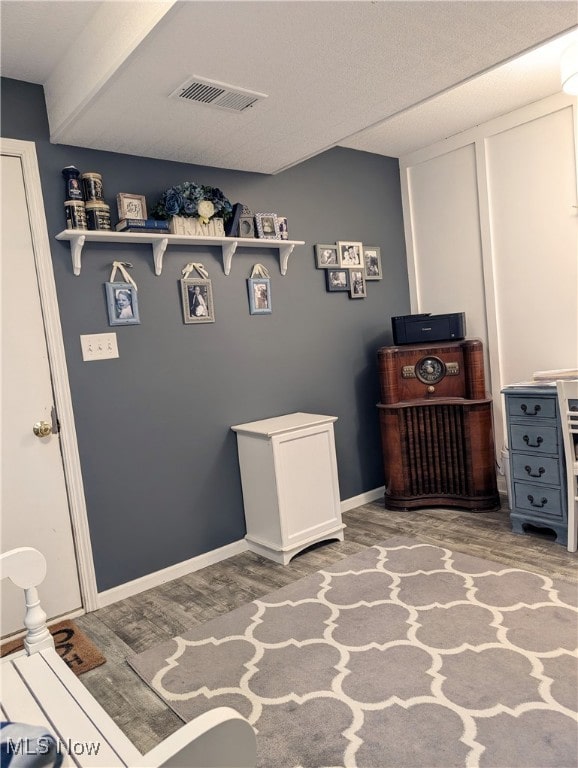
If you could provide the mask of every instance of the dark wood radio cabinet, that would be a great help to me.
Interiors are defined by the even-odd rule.
[[[430,506],[452,506],[474,511],[485,511],[499,508],[492,414],[492,401],[485,388],[483,345],[478,339],[422,345],[418,344],[384,347],[378,350],[381,401],[378,405],[385,477],[385,507],[392,509],[407,509]]]

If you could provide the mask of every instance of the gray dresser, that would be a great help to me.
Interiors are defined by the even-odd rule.
[[[566,480],[560,419],[558,411],[556,387],[539,382],[509,385],[502,390],[505,400],[509,454],[511,498],[511,517],[512,530],[517,533],[530,533],[542,529],[548,529],[556,534],[556,543],[567,545],[567,511]]]

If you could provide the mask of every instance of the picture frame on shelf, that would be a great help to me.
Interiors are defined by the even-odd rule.
[[[276,213],[255,213],[255,225],[258,239],[280,239],[280,235],[278,218]]]
[[[145,196],[127,193],[117,193],[117,207],[119,220],[126,219],[147,219],[147,206]]]
[[[211,280],[200,278],[184,278],[180,280],[184,323],[186,324],[209,323],[215,322],[214,306]]]
[[[279,228],[279,236],[281,240],[289,240],[288,229],[288,224],[287,217],[277,215],[278,224]]]
[[[341,241],[337,243],[339,258],[339,266],[351,268],[352,267],[363,267],[363,246],[361,242],[355,241]]]
[[[367,297],[366,286],[366,282],[363,267],[356,269],[350,269],[350,298],[357,299]]]
[[[250,310],[251,315],[272,314],[271,293],[270,278],[248,278],[247,282],[248,287]]]
[[[108,317],[110,326],[129,325],[133,325],[140,324],[140,319],[138,303],[138,294],[134,285],[126,282],[107,282],[105,285],[107,304]]]
[[[336,244],[315,244],[316,267],[318,268],[327,269],[339,266],[339,258],[338,249]]]
[[[350,270],[345,268],[339,268],[335,269],[331,268],[326,270],[325,274],[326,280],[326,288],[328,292],[348,292],[350,289]]]
[[[239,227],[238,236],[241,238],[255,238],[255,226],[253,214],[249,215],[242,214],[239,219]]]
[[[375,246],[363,246],[364,274],[366,280],[381,280],[383,276],[382,271],[381,257],[380,248]]]

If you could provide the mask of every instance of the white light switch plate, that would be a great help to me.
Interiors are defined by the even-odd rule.
[[[84,335],[80,336],[83,360],[88,361],[100,360],[119,357],[116,333],[111,333]]]

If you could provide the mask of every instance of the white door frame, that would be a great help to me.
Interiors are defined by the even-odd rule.
[[[41,308],[46,336],[49,362],[57,414],[60,424],[60,441],[73,537],[75,548],[83,607],[86,612],[98,609],[96,581],[76,432],[57,297],[37,156],[34,142],[0,138],[1,154],[17,157],[21,160],[40,298]]]

